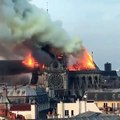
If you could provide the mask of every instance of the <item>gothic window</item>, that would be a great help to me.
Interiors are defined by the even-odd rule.
[[[98,83],[99,85],[98,78],[97,76],[96,76],[94,76],[94,87],[97,88],[98,88]]]
[[[91,88],[92,88],[92,77],[90,75],[88,78],[88,87]]]
[[[88,80],[92,82],[92,77],[90,76],[89,75]]]
[[[77,75],[76,80],[79,80],[79,77]]]
[[[94,78],[97,82],[98,78],[96,75]]]
[[[63,87],[63,77],[61,75],[57,74],[53,74],[49,77],[48,84],[50,88],[57,88],[58,89]]]
[[[58,62],[56,60],[53,64],[53,68],[55,68],[55,69],[59,67]]]
[[[82,80],[85,80],[85,76],[84,77],[83,75]]]

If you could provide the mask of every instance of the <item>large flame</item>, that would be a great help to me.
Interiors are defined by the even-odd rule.
[[[83,55],[78,58],[76,58],[76,62],[74,64],[70,65],[68,65],[68,70],[72,71],[85,70],[92,70],[96,69],[96,68],[93,58],[90,54],[85,48],[83,54]]]
[[[27,66],[31,68],[38,67],[39,65],[38,64],[32,56],[30,53],[25,59],[25,61],[24,59],[22,63]]]

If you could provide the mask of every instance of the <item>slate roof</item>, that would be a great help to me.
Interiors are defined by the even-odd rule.
[[[71,118],[65,118],[57,119],[59,118],[55,119],[50,119],[53,120],[120,120],[120,116],[115,115],[111,115],[100,113],[88,111],[88,112],[83,113],[78,115]]]
[[[100,101],[106,101],[104,100],[111,101],[119,101],[120,99],[120,89],[113,90],[109,89],[107,90],[96,90],[90,91],[90,89],[87,93],[87,98],[88,100],[92,100],[95,101],[93,100]]]
[[[78,71],[68,71],[69,75],[70,75],[73,76],[71,75],[82,74],[101,74],[101,71],[99,70],[82,70]]]
[[[48,96],[45,90],[39,87],[35,88],[30,87],[32,86],[27,85],[25,86],[21,86],[15,87],[11,86],[7,86],[7,96],[10,100],[17,99],[15,100],[22,98],[22,97],[29,98],[34,98],[35,99],[37,103],[43,103],[48,102]],[[0,92],[2,95],[3,91],[3,87],[0,87]],[[1,99],[2,99],[0,96],[0,102],[1,104]]]
[[[83,113],[78,115],[72,118],[74,119],[71,120],[120,120],[120,117],[115,115],[111,115],[100,113],[88,111],[88,112]]]
[[[115,71],[101,71],[101,74],[104,76],[117,76],[117,72]]]

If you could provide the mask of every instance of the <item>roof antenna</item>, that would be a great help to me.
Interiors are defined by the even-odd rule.
[[[48,1],[46,1],[46,10],[48,14]]]
[[[93,50],[92,52],[92,60],[93,58]]]

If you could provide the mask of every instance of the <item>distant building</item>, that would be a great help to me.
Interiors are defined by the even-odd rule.
[[[94,101],[97,106],[101,111],[106,113],[109,114],[116,114],[120,115],[120,89],[106,89],[104,90],[91,90],[87,91],[87,100],[90,101]]]
[[[110,62],[109,64],[108,62],[104,64],[104,69],[107,73],[108,72],[112,71],[112,67]]]
[[[38,86],[32,86],[26,85],[28,86],[5,86],[7,87],[5,90],[5,87],[1,87],[0,90],[0,110],[3,109],[7,110],[5,111],[11,111],[9,112],[15,113],[16,116],[19,115],[19,114],[24,116],[26,120],[27,119],[37,119],[41,118],[46,119],[47,110],[48,110],[50,106],[49,105],[49,101],[48,96],[44,89],[43,89]],[[7,99],[7,103],[6,101]],[[3,99],[4,98],[6,99]]]
[[[112,70],[112,66],[111,63],[105,63],[104,68],[106,69],[103,71],[101,71],[101,88],[109,88],[107,89],[111,88],[116,89],[116,88],[120,88],[120,80],[116,70]]]
[[[49,97],[52,98],[56,98],[59,100],[67,99],[72,98],[78,98],[82,99],[83,96],[85,92],[86,91],[90,89],[101,89],[107,88],[107,89],[111,88],[115,89],[120,87],[120,80],[118,76],[116,71],[114,70],[112,70],[112,66],[111,63],[107,63],[104,65],[105,69],[104,71],[100,70],[96,65],[96,69],[90,70],[82,70],[70,71],[66,68],[64,60],[64,58],[59,59],[55,58],[53,62],[49,65],[45,71],[45,74],[42,76],[46,76],[43,78],[45,78],[43,83],[45,88],[47,88],[47,89],[49,93]]]

